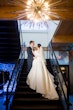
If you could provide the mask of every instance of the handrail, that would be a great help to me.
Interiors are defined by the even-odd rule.
[[[56,61],[60,71],[62,76],[65,83],[66,87],[68,86],[65,79],[63,75],[60,67],[57,59],[55,53],[53,49],[52,44],[51,45],[53,54],[54,54]]]
[[[65,79],[63,75],[60,67],[57,59],[54,51],[52,47],[52,50],[56,60],[58,66],[62,76],[65,83],[66,87],[68,86]],[[51,44],[51,46],[52,46],[52,45]]]
[[[56,70],[57,72],[54,73],[55,73],[58,79],[62,92],[64,96],[65,102],[67,104],[67,110],[69,110],[69,90],[68,91],[69,87],[68,86],[69,86],[69,82],[67,83],[62,73],[61,68],[60,68],[57,58],[53,49],[53,51],[52,42],[50,43],[49,47],[51,51],[50,53],[52,52],[51,56],[52,55],[52,59],[54,55],[54,56],[56,63],[57,66],[56,66]],[[57,73],[60,71],[60,73],[62,77],[65,85],[67,89],[67,97],[66,97],[61,80],[58,74]],[[50,57],[50,54],[49,57]],[[57,68],[57,67],[59,67]],[[59,69],[59,70],[58,70]],[[53,71],[54,72],[54,71]],[[59,91],[58,92],[59,92]],[[60,98],[61,98],[61,97]]]
[[[6,110],[8,110],[8,107],[10,99],[12,94],[10,94],[9,93],[8,89],[9,91],[9,87],[11,83],[12,79],[14,75],[14,73],[17,67],[18,70],[17,71],[16,78],[15,76],[14,80],[11,92],[12,93],[15,83],[18,78],[18,75],[21,69],[20,67],[19,69],[19,65],[22,67],[23,64],[21,60],[18,58],[18,59],[12,72],[12,74],[10,78],[9,79],[7,88],[6,97],[5,106],[6,104]],[[23,55],[23,50],[21,49],[20,55],[21,53],[21,59]],[[20,65],[19,63],[20,60]],[[10,95],[10,97],[8,96]]]

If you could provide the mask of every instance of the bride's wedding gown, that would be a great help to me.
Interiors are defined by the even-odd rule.
[[[36,90],[37,93],[41,93],[43,97],[53,100],[55,100],[59,99],[58,95],[55,88],[54,82],[54,78],[53,77],[47,69],[47,68],[39,53],[39,51],[35,51],[35,56],[36,56],[38,57],[33,60],[33,64],[31,69],[27,77],[26,83],[28,84],[31,89]]]

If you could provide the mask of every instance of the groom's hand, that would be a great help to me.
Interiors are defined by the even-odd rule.
[[[36,57],[36,56],[32,58],[34,59],[38,58]]]

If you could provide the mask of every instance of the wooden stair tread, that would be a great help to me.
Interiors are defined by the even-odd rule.
[[[42,97],[42,95],[38,93],[35,92],[37,91],[30,89],[32,88],[28,88],[30,87],[26,84],[26,79],[28,74],[26,72],[25,74],[25,69],[27,68],[23,68],[22,73],[20,76],[20,79],[18,83],[17,88],[15,95],[14,102],[13,100],[13,105],[11,110],[63,110],[61,106],[61,104],[59,100],[50,100],[46,98]],[[26,65],[27,64],[23,65],[26,66]]]
[[[28,92],[17,92],[17,94],[28,94],[26,95],[30,94],[34,94],[33,95],[37,94],[38,96],[39,93],[34,92],[30,92],[26,91]],[[40,94],[40,95],[41,95],[42,94]]]
[[[53,101],[58,102],[58,100],[50,100],[46,98],[41,97],[41,98],[36,99],[38,98],[18,98],[14,100],[21,101],[49,101],[47,102],[51,101],[49,102]]]
[[[36,109],[40,109],[38,110],[42,109],[45,110],[45,109],[49,110],[51,109],[55,110],[53,109],[58,110],[56,109],[60,110],[64,110],[59,107],[61,106],[56,106],[46,105],[48,106],[44,105],[40,105],[38,106],[30,105],[28,106],[26,105],[22,106],[21,107],[19,106],[14,106],[15,110],[17,109],[21,109],[19,110],[24,109],[22,110],[26,109],[24,110],[28,109],[35,110]]]

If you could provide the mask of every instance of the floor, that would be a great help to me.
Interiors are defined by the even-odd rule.
[[[72,94],[70,97],[70,102],[72,105],[70,106],[70,110],[73,110],[73,96]]]
[[[7,90],[8,81],[4,84],[3,89],[0,89],[0,110],[6,110],[6,107],[4,103],[6,99],[6,95],[5,94]],[[15,64],[6,63],[4,64],[5,63],[0,63],[0,70],[7,71],[9,71],[10,74],[9,77],[11,76],[12,72],[13,69]],[[13,84],[13,80],[12,80],[10,85],[9,88],[9,92],[10,92]],[[16,87],[16,83],[13,90],[14,93]],[[12,101],[12,99],[13,95],[10,99],[10,104]]]
[[[4,102],[5,100],[5,96],[1,95],[0,96],[0,110],[5,110]]]
[[[6,95],[0,95],[0,110],[6,110],[5,99],[6,101]],[[12,104],[13,95],[10,99],[9,108],[10,106],[11,102]],[[9,110],[10,110],[11,109],[9,109]]]

